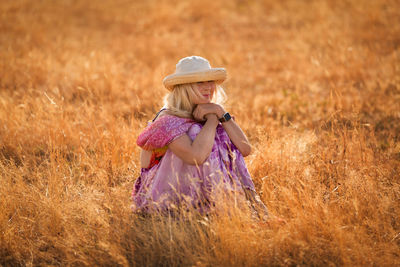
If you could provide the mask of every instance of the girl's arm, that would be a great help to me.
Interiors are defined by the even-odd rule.
[[[148,168],[148,167],[150,164],[152,153],[152,151],[148,151],[148,150],[141,149],[140,156],[140,160],[141,168]]]
[[[229,120],[229,121],[221,123],[233,143],[238,149],[244,158],[245,157],[251,154],[251,146],[246,136],[238,124],[232,119]],[[220,116],[218,114],[219,118],[221,118],[225,112]]]
[[[251,152],[251,146],[246,136],[238,124],[232,119],[227,122],[223,122],[222,125],[233,143],[238,149],[241,153],[243,157],[248,156]],[[208,103],[206,104],[199,104],[196,109],[198,110],[199,116],[201,118],[206,114],[212,113],[217,115],[218,118],[221,118],[226,112],[223,107],[217,104],[213,103]]]
[[[140,162],[141,168],[148,168],[151,162],[152,153],[154,153],[150,150],[147,150],[141,149],[140,154]],[[165,115],[165,112],[166,108],[162,108],[156,115],[152,121],[153,123],[157,118],[161,117],[160,118]]]
[[[186,133],[169,144],[169,149],[186,163],[194,165],[198,164],[199,165],[203,164],[208,157],[212,150],[215,138],[216,128],[219,122],[216,114],[209,114],[205,115],[206,120],[205,124],[199,133],[193,141],[190,138]]]

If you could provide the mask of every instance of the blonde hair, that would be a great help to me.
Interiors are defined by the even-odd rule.
[[[185,118],[189,118],[193,119],[192,113],[196,106],[193,102],[193,100],[199,97],[201,98],[202,96],[198,90],[194,89],[193,84],[189,83],[190,84],[183,84],[175,85],[171,93],[165,96],[164,101],[164,106],[167,110],[164,112],[167,114]],[[226,95],[223,88],[217,84],[213,97],[212,102],[222,105],[226,99]]]

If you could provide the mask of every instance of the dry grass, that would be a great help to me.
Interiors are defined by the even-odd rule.
[[[173,1],[48,1],[15,0],[0,2],[0,209],[0,265],[97,265],[234,266],[283,265],[400,265],[400,5],[398,1],[217,1],[213,0]],[[243,215],[208,219],[186,216],[181,220],[160,217],[144,219],[133,216],[130,211],[130,194],[135,179],[139,173],[136,138],[145,123],[161,106],[161,100],[166,91],[162,89],[161,79],[173,71],[178,58],[193,54],[204,56],[215,66],[226,66],[230,77],[225,86],[230,99],[227,107],[248,135],[254,147],[254,153],[246,159],[254,181],[270,211],[288,221],[287,225],[266,227],[252,223]]]

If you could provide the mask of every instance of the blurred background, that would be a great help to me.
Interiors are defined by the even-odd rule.
[[[399,11],[396,1],[226,1],[32,1],[2,1],[1,42],[1,91],[24,87],[25,92],[45,90],[49,96],[54,94],[66,101],[94,101],[96,93],[111,98],[103,101],[117,103],[114,112],[147,112],[145,101],[151,97],[154,101],[146,101],[154,105],[166,93],[161,84],[162,78],[174,71],[175,65],[180,58],[190,55],[199,55],[209,59],[212,65],[226,67],[229,73],[229,79],[226,85],[229,96],[241,106],[255,106],[261,114],[269,110],[269,115],[298,122],[306,116],[318,121],[328,110],[320,110],[332,92],[342,95],[345,103],[341,109],[349,111],[353,108],[370,116],[384,106],[394,112],[394,105],[375,96],[384,93],[389,96],[395,92],[398,84]],[[249,96],[243,101],[236,101],[244,95]],[[346,96],[351,96],[352,102],[348,103]]]

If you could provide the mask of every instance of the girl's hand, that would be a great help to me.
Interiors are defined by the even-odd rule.
[[[207,103],[205,104],[198,104],[193,113],[194,118],[199,121],[204,121],[205,119],[205,115],[208,114],[214,114],[218,117],[216,118],[221,118],[225,112],[223,108],[219,105],[214,103]]]
[[[205,115],[205,118],[207,121],[212,120],[216,122],[217,125],[219,121],[217,115],[213,113],[209,113]]]

